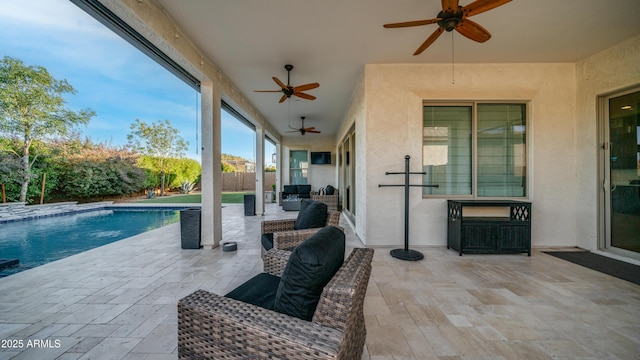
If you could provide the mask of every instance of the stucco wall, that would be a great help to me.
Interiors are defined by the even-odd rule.
[[[325,187],[330,184],[336,186],[335,178],[336,170],[336,163],[335,140],[333,136],[326,136],[319,134],[307,134],[303,136],[290,136],[282,138],[283,159],[288,159],[282,163],[282,181],[283,185],[289,184],[289,151],[294,150],[306,150],[310,152],[323,151],[332,151],[332,165],[309,165],[308,176],[313,191],[317,191],[321,187]],[[306,126],[313,126],[311,123]]]
[[[575,109],[576,80],[574,64],[455,64],[455,84],[452,84],[451,64],[409,64],[404,65],[367,65],[365,69],[366,139],[367,152],[366,165],[366,231],[361,236],[367,245],[402,245],[404,226],[404,201],[402,188],[378,188],[378,184],[403,183],[402,175],[384,175],[386,171],[404,171],[404,155],[411,155],[411,171],[422,171],[422,100],[516,100],[529,102],[529,195],[533,205],[532,246],[545,246],[552,245],[571,246],[576,244],[576,168]],[[423,199],[420,187],[410,190],[410,245],[446,245],[446,199]],[[411,183],[421,183],[421,175],[411,175]]]
[[[599,146],[598,131],[597,98],[601,96],[633,86],[640,86],[640,35],[577,63],[577,146],[580,151],[577,152],[577,179],[576,186],[578,195],[576,200],[577,234],[577,246],[595,251],[598,247],[598,197],[601,193],[601,186],[598,165],[598,159],[602,154]]]

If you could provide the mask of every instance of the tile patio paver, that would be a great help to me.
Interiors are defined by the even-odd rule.
[[[365,304],[365,317],[368,333],[363,359],[623,359],[636,359],[640,351],[640,286],[580,267],[534,250],[532,255],[459,255],[443,247],[421,248],[426,258],[418,262],[406,262],[392,258],[388,248],[377,248]],[[238,251],[226,253],[219,248],[212,250],[181,250],[178,223],[98,248],[49,264],[0,279],[0,340],[44,340],[46,347],[0,348],[0,359],[83,359],[164,360],[177,359],[177,301],[199,288],[223,294],[261,271],[259,236],[260,220],[297,216],[297,212],[284,212],[275,204],[267,204],[267,215],[244,217],[241,204],[223,206],[223,241],[238,241]],[[342,219],[350,248],[362,245],[347,222]]]

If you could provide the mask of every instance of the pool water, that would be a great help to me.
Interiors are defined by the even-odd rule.
[[[80,213],[4,223],[0,223],[0,259],[19,259],[20,263],[16,266],[0,269],[0,278],[9,275],[50,262],[57,260],[94,248],[161,227],[179,221],[179,210],[172,209],[152,210],[115,210],[100,210]]]

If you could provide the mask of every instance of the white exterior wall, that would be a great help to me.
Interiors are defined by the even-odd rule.
[[[577,152],[577,179],[576,183],[577,193],[576,215],[577,219],[577,246],[591,250],[598,250],[598,197],[602,185],[599,180],[598,158],[600,155],[598,134],[597,97],[640,84],[640,35],[602,52],[577,63],[577,146],[580,151]]]
[[[404,65],[366,65],[364,77],[366,159],[359,152],[357,163],[365,166],[366,182],[364,193],[359,192],[359,199],[367,198],[359,210],[357,221],[364,215],[364,231],[357,225],[357,232],[367,245],[402,246],[404,230],[404,201],[402,188],[378,188],[378,184],[400,184],[405,181],[402,175],[383,175],[388,171],[404,171],[404,155],[411,155],[411,171],[422,171],[422,118],[423,100],[515,100],[529,102],[529,171],[529,193],[533,211],[532,246],[576,246],[576,120],[576,76],[574,64],[456,64],[455,69],[455,84],[452,84],[451,64],[409,64]],[[446,199],[423,199],[421,188],[410,188],[410,246],[446,245]],[[421,175],[411,175],[411,183],[421,184]],[[357,132],[357,136],[362,140],[364,133]]]
[[[325,187],[330,184],[333,186],[337,186],[335,175],[337,170],[336,159],[335,138],[331,136],[326,136],[319,134],[305,134],[307,135],[290,136],[282,138],[283,159],[286,159],[282,164],[282,171],[283,175],[282,184],[286,185],[290,183],[289,168],[289,152],[292,150],[307,150],[310,157],[310,152],[329,151],[332,153],[332,165],[313,165],[309,164],[308,174],[309,184],[312,185],[312,190],[316,191],[321,187]]]

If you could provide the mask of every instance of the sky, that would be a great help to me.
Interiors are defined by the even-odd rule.
[[[58,80],[66,79],[76,90],[76,94],[66,96],[68,108],[75,111],[89,107],[97,113],[86,127],[80,127],[80,132],[94,142],[117,146],[126,145],[131,123],[138,119],[149,124],[167,118],[189,145],[186,156],[200,161],[199,93],[100,23],[68,0],[0,0],[0,58],[7,56],[19,59],[27,66],[43,66]],[[255,133],[223,110],[222,115],[222,152],[255,160]],[[266,143],[265,153],[271,154],[273,145]]]

